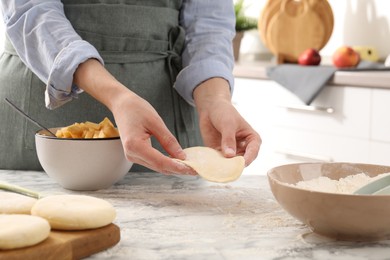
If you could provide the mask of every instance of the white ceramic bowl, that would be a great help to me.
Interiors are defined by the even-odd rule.
[[[365,173],[369,176],[373,177],[379,174],[390,172],[390,166],[386,166],[366,164],[343,163],[305,163],[285,165],[279,166],[272,169],[268,172],[268,178],[272,192],[276,199],[284,209],[294,217],[307,225],[313,232],[333,238],[347,240],[381,240],[390,238],[390,195],[361,195],[321,192],[299,188],[290,184],[295,184],[300,181],[304,181],[314,179],[324,175],[334,180],[361,173]]]
[[[37,155],[42,167],[47,174],[64,188],[74,190],[95,190],[107,188],[122,179],[129,171],[133,163],[126,160],[120,138],[84,139],[69,139],[53,137],[41,134],[44,130],[36,132],[35,138]],[[52,131],[55,132],[57,128],[53,128]]]

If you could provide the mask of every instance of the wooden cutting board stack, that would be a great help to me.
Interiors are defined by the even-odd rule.
[[[262,41],[269,49],[273,54],[277,56],[280,63],[287,62],[297,62],[298,56],[305,50],[309,48],[314,48],[320,50],[326,45],[332,33],[334,24],[334,19],[332,10],[327,0],[268,0],[259,18],[258,27]]]

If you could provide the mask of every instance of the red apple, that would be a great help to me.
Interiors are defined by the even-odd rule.
[[[355,51],[352,47],[348,46],[342,46],[335,51],[332,57],[332,61],[334,66],[338,68],[341,68],[356,67],[360,61],[360,57],[359,53]]]
[[[299,55],[298,59],[298,63],[301,65],[319,65],[321,61],[321,57],[318,51],[319,50],[317,50],[313,48],[308,48],[310,49],[307,49]]]

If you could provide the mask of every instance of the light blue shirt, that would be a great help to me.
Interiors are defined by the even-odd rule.
[[[77,34],[65,16],[61,0],[1,0],[1,5],[6,32],[8,37],[22,61],[46,84],[45,98],[46,106],[50,109],[56,108],[75,98],[82,90],[73,84],[73,75],[79,64],[91,58],[95,58],[104,65],[104,61],[96,49]],[[232,92],[234,79],[232,73],[234,63],[232,47],[232,42],[235,32],[235,18],[232,0],[183,0],[180,16],[180,23],[186,31],[185,47],[182,55],[183,67],[182,71],[178,74],[174,87],[187,102],[194,106],[192,93],[196,86],[209,78],[222,77],[228,81]]]

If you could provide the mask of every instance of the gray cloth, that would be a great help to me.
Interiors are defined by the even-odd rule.
[[[171,132],[176,136],[183,147],[201,145],[201,139],[195,109],[180,97],[173,87],[176,76],[181,68],[181,54],[184,43],[184,31],[179,25],[179,12],[182,0],[169,1],[161,0],[125,1],[118,5],[117,1],[103,0],[98,1],[90,0],[80,2],[72,0],[63,0],[65,13],[75,29],[83,39],[95,46],[105,61],[106,68],[122,83],[140,96],[146,99],[158,112]],[[44,98],[45,84],[38,79],[22,62],[9,42],[5,46],[5,51],[0,59],[0,117],[2,124],[0,131],[0,141],[3,149],[0,150],[0,169],[42,170],[36,155],[34,136],[37,128],[9,107],[3,100],[6,96],[29,114],[47,127],[55,127],[68,125],[78,122],[90,121],[99,122],[106,116],[113,120],[112,114],[109,110],[86,93],[81,94],[78,98],[54,110],[48,110],[45,106]],[[133,165],[132,171],[149,170],[137,165]],[[153,146],[162,151],[163,150],[156,140],[152,139]],[[130,17],[141,17],[140,20],[130,22]],[[158,26],[159,30],[147,30]],[[135,26],[120,24],[121,21]],[[134,25],[139,23],[143,28]]]
[[[309,105],[321,91],[322,89],[333,76],[336,71],[349,71],[353,72],[366,71],[371,71],[390,70],[390,67],[387,67],[382,64],[364,61],[361,61],[356,68],[352,68],[338,69],[333,66],[303,66],[295,64],[284,64],[267,68],[267,76],[281,85],[290,91],[303,101],[305,104]]]

